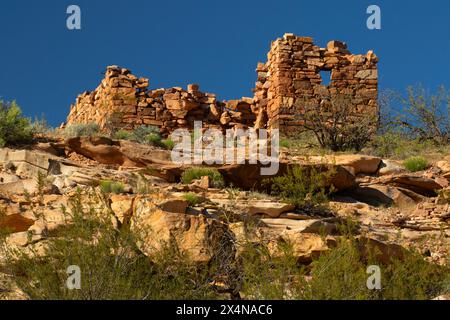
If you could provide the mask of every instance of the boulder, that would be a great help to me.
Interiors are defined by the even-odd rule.
[[[234,251],[231,234],[226,225],[219,221],[214,219],[210,219],[202,215],[189,215],[184,213],[187,207],[187,202],[179,199],[171,199],[139,198],[134,202],[133,216],[131,220],[131,228],[140,238],[138,245],[143,252],[150,257],[157,251],[161,249],[168,244],[176,245],[179,250],[187,254],[193,262],[200,263],[206,263],[210,261],[218,254],[226,253],[232,255]]]
[[[314,219],[306,220],[279,219],[262,219],[261,221],[265,227],[270,228],[273,230],[281,231],[290,230],[300,233],[315,233],[319,234],[323,232],[327,234],[332,234],[336,232],[337,228],[335,224],[327,221]]]
[[[426,196],[437,196],[436,192],[444,188],[444,186],[434,179],[421,176],[412,175],[408,174],[402,174],[404,175],[394,176],[389,178],[383,183],[396,186],[410,190],[414,191],[416,193]]]
[[[258,245],[262,244],[266,245],[270,253],[273,258],[279,257],[284,254],[283,248],[287,245],[291,246],[293,256],[297,259],[299,263],[310,263],[313,259],[317,257],[322,253],[328,251],[330,247],[334,246],[335,241],[333,237],[322,237],[321,235],[314,233],[299,232],[299,229],[291,230],[287,228],[273,228],[265,224],[256,230],[251,231],[246,228],[243,222],[230,224],[230,229],[233,233],[236,245],[237,255],[243,254],[248,244]],[[280,219],[271,219],[275,221]]]
[[[138,163],[129,159],[121,152],[119,143],[110,139],[101,137],[78,137],[66,140],[66,145],[70,151],[72,151],[103,164],[137,167],[141,167],[145,165],[140,162]]]
[[[338,165],[343,166],[349,168],[354,175],[363,174],[374,174],[377,172],[382,161],[380,158],[371,156],[361,155],[334,155],[336,156],[316,157],[310,158],[321,163],[325,163]]]
[[[393,260],[400,260],[404,259],[405,253],[406,250],[401,246],[393,243],[382,242],[378,240],[369,237],[363,236],[357,236],[356,238],[359,250],[362,257],[367,259],[373,255],[375,255],[376,259],[382,263],[387,264],[392,263]]]
[[[259,201],[257,202],[253,202],[249,203],[248,210],[248,214],[252,216],[257,215],[265,215],[274,218],[278,218],[282,214],[286,212],[292,211],[296,208],[294,205],[276,202],[268,201]]]
[[[65,143],[67,148],[72,151],[103,164],[112,165],[117,165],[125,167],[146,167],[150,164],[169,164],[171,157],[170,151],[157,149],[149,145],[141,144],[135,142],[122,140],[120,141],[115,141],[108,138],[100,137],[78,137],[76,138],[68,139]]]
[[[0,194],[7,194],[24,195],[26,192],[30,195],[35,195],[38,191],[38,189],[37,184],[35,179],[26,179],[24,180],[19,180],[19,181],[2,184],[0,184]]]
[[[29,219],[19,214],[12,214],[14,215],[0,216],[0,231],[4,231],[12,233],[23,232],[27,231],[34,223],[34,220]]]
[[[450,160],[443,160],[445,161],[440,161],[436,163],[436,167],[440,169],[444,175],[442,176],[448,180],[450,180]]]
[[[0,175],[0,184],[15,182],[19,181],[20,179],[17,175],[4,172],[1,172]]]
[[[133,206],[134,198],[126,195],[112,195],[110,199],[111,204],[111,208],[117,218],[122,224],[126,222],[127,220],[131,218],[133,210]]]
[[[406,171],[402,164],[396,161],[388,160],[383,160],[380,166],[380,169],[378,173],[381,177],[382,176],[397,174],[403,173]]]
[[[35,178],[40,173],[46,174],[48,170],[49,166],[49,160],[56,158],[50,154],[27,150],[15,150],[4,148],[0,150],[0,165],[4,166],[7,164],[13,167],[15,172],[18,176],[30,178]]]
[[[357,188],[350,193],[350,196],[360,201],[376,206],[380,206],[385,205],[390,206],[394,204],[401,208],[407,208],[412,207],[416,205],[418,201],[407,195],[405,193],[394,187],[383,185],[372,185],[368,186],[362,186]]]
[[[27,231],[23,231],[25,232],[21,232],[10,234],[6,239],[6,244],[10,246],[24,247],[28,245],[36,242],[43,239],[41,235],[35,235],[31,234]]]
[[[305,233],[299,233],[295,231],[286,230],[269,241],[268,248],[271,255],[275,257],[283,255],[284,251],[282,249],[286,244],[292,246],[292,253],[299,263],[307,264],[312,262],[316,258],[330,249],[334,245],[335,241],[332,237],[323,238],[323,237],[317,234]]]
[[[287,173],[289,167],[297,165],[292,163],[280,162],[278,173],[273,176],[265,176],[261,174],[264,166],[260,163],[252,164],[247,163],[222,166],[218,170],[224,178],[225,182],[234,186],[245,190],[258,189],[263,189],[267,187],[263,182],[276,176],[282,176]],[[332,170],[334,171],[329,180],[324,182],[324,186],[327,187],[333,185],[337,191],[340,191],[354,188],[356,185],[355,176],[344,167],[336,165],[312,164],[297,164],[303,166],[307,170],[313,169],[313,168],[319,172],[326,172]]]

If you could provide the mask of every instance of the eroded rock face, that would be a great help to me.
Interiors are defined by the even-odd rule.
[[[363,174],[371,175],[377,173],[382,161],[379,157],[375,157],[363,155],[332,155],[334,156],[316,157],[310,157],[309,160],[319,163],[325,163],[337,165],[342,166],[348,168],[354,175]]]
[[[142,162],[134,162],[121,152],[119,143],[108,138],[88,137],[78,137],[76,138],[68,139],[66,142],[66,146],[72,151],[94,160],[100,163],[107,164],[135,167],[144,166]]]
[[[292,246],[292,253],[299,263],[309,263],[313,261],[313,259],[318,257],[332,248],[333,244],[335,244],[335,240],[332,237],[324,238],[318,234],[308,233],[300,233],[288,230],[283,232],[277,237],[269,241],[268,247],[274,257],[283,254],[280,245],[283,243],[288,244]]]
[[[383,160],[381,164],[380,169],[378,173],[381,176],[392,175],[396,174],[403,173],[406,171],[404,167],[399,162],[390,160]]]
[[[13,170],[15,174],[22,177],[35,178],[39,174],[37,173],[46,174],[49,167],[49,161],[55,157],[51,155],[46,153],[38,152],[27,150],[15,150],[4,148],[0,150],[0,165],[9,167]]]
[[[217,220],[207,218],[202,215],[195,216],[186,214],[187,202],[179,199],[175,199],[155,201],[155,199],[142,198],[136,200],[134,206],[134,212],[132,220],[132,230],[140,235],[142,240],[139,246],[144,253],[151,257],[154,252],[169,244],[174,244],[183,252],[187,253],[193,262],[204,263],[211,261],[217,253],[225,251],[232,252],[233,248],[231,234],[225,224]]]
[[[447,187],[435,179],[429,178],[424,176],[420,176],[407,174],[402,175],[394,176],[389,178],[385,180],[385,184],[390,184],[407,189],[411,190],[419,194],[426,196],[435,196],[437,191]]]
[[[360,187],[354,190],[351,195],[355,198],[359,200],[364,201],[373,205],[377,206],[382,205],[387,206],[396,205],[402,208],[406,208],[415,206],[418,203],[412,198],[398,189],[394,187],[383,185],[372,185]]]
[[[230,229],[234,234],[237,252],[237,256],[241,255],[247,246],[251,244],[256,246],[261,244],[266,245],[272,257],[274,258],[284,255],[282,247],[291,246],[293,256],[297,259],[299,263],[309,263],[321,254],[327,251],[334,246],[336,241],[333,237],[322,237],[319,233],[300,232],[307,231],[304,227],[292,230],[287,227],[288,222],[283,226],[273,226],[267,220],[279,220],[281,219],[265,219],[263,225],[256,230],[247,230],[242,222],[230,224]]]
[[[150,164],[167,164],[170,160],[170,152],[152,147],[148,145],[144,145],[129,141],[115,141],[108,138],[100,137],[78,137],[66,140],[65,144],[70,151],[75,152],[103,164],[115,165],[127,167],[145,167]]]
[[[8,215],[1,217],[0,218],[0,230],[5,230],[12,233],[23,232],[27,231],[34,223],[34,221],[23,216],[23,215],[18,214],[14,214],[12,215]]]
[[[222,175],[227,183],[246,190],[257,189],[264,189],[264,181],[274,177],[274,176],[265,176],[261,174],[262,164],[238,164],[236,165],[228,165],[218,168],[219,171]],[[289,168],[291,168],[297,165],[302,166],[306,171],[314,169],[318,172],[332,172],[328,181],[324,181],[324,187],[330,187],[332,184],[336,190],[340,191],[354,188],[356,185],[355,176],[342,166],[318,164],[298,164],[294,163],[280,162],[278,173],[275,176],[281,176],[287,173]]]
[[[295,206],[289,204],[270,201],[262,202],[264,201],[256,201],[258,202],[253,202],[249,204],[248,213],[252,216],[256,215],[260,215],[264,216],[265,215],[270,217],[277,218],[283,213],[295,210]]]
[[[377,172],[379,159],[357,155],[341,157],[338,163],[335,158],[326,165],[322,163],[323,157],[316,163],[287,158],[282,164],[279,174],[284,174],[289,166],[299,165],[320,170],[337,169],[337,173],[327,183],[336,185],[340,192],[333,195],[330,209],[335,216],[328,218],[308,212],[300,212],[278,198],[264,194],[249,191],[211,188],[210,179],[203,179],[189,185],[178,183],[185,167],[170,163],[167,152],[131,142],[99,139],[80,138],[80,151],[99,161],[82,158],[65,158],[44,154],[48,165],[46,172],[51,183],[58,186],[62,194],[50,192],[41,196],[35,192],[22,192],[25,186],[36,187],[35,176],[18,175],[9,160],[0,164],[0,229],[10,229],[6,244],[25,252],[36,250],[43,255],[45,246],[52,238],[61,236],[65,226],[72,222],[61,212],[61,205],[67,207],[77,188],[100,193],[98,182],[105,179],[123,182],[126,186],[124,193],[103,195],[107,201],[93,204],[100,214],[107,214],[115,228],[131,227],[132,231],[140,235],[139,248],[150,257],[165,244],[171,243],[199,264],[208,263],[224,253],[234,264],[247,243],[255,246],[266,245],[274,259],[283,253],[281,248],[288,244],[292,246],[294,256],[299,263],[309,264],[318,256],[331,250],[341,238],[337,223],[348,217],[359,224],[354,233],[363,257],[367,257],[371,248],[379,253],[379,259],[384,262],[402,258],[404,248],[427,239],[426,249],[432,253],[424,259],[444,265],[450,233],[450,205],[445,192],[449,192],[446,163],[438,162],[425,172],[409,173],[393,171],[388,174]],[[219,167],[228,182],[251,190],[266,177],[260,175],[260,166],[244,165]],[[146,195],[139,195],[139,188],[128,180],[140,174],[145,174]],[[190,208],[184,197],[188,193],[196,193],[201,202]],[[39,160],[33,161],[28,153],[21,153],[21,159],[33,166],[41,167]],[[123,157],[136,164],[141,162],[147,167],[127,168]],[[123,155],[108,159],[110,150],[112,148]],[[97,147],[105,147],[106,152],[95,154]],[[163,180],[152,176],[160,176]]]

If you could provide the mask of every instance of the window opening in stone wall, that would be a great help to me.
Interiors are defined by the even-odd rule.
[[[322,70],[321,72],[320,70],[320,75],[322,79],[322,85],[329,86],[331,82],[331,71],[326,70]]]

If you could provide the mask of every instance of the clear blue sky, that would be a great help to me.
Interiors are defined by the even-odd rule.
[[[365,0],[320,1],[286,0],[192,0],[186,1],[120,0],[15,0],[0,2],[0,97],[4,99],[16,99],[29,117],[44,113],[51,124],[58,125],[65,120],[70,105],[82,91],[95,89],[102,77],[102,72],[107,65],[116,64],[130,68],[135,75],[150,77],[151,88],[185,86],[189,83],[199,83],[203,91],[217,93],[221,99],[239,98],[243,96],[252,96],[251,90],[256,79],[255,69],[258,61],[265,61],[270,42],[287,32],[314,37],[316,43],[323,46],[330,40],[341,40],[347,42],[352,53],[363,53],[372,48],[380,58],[380,87],[404,90],[408,84],[422,83],[428,88],[433,89],[442,84],[450,88],[450,0],[417,1]],[[366,8],[371,4],[380,5],[382,12],[382,31],[373,31],[366,29]],[[82,31],[69,31],[66,27],[66,8],[72,4],[80,5],[82,12]]]

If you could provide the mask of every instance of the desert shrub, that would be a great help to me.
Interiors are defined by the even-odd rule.
[[[279,146],[285,148],[290,148],[291,146],[291,142],[287,139],[280,139]]]
[[[161,134],[153,133],[149,133],[145,138],[145,143],[155,146],[162,146],[162,139],[160,135]]]
[[[404,133],[396,131],[390,131],[380,135],[376,136],[371,143],[368,152],[376,156],[387,158],[394,158],[403,159],[436,149],[430,141],[422,141],[419,139],[412,139]]]
[[[132,134],[128,131],[121,129],[114,133],[114,138],[120,140],[130,140],[132,136]]]
[[[438,89],[436,93],[432,94],[428,94],[422,86],[410,86],[407,90],[407,97],[401,99],[403,106],[403,112],[396,118],[396,123],[404,128],[410,135],[423,141],[427,140],[432,141],[436,144],[446,144],[450,143],[450,97],[447,90],[443,86]]]
[[[173,140],[169,139],[166,139],[162,141],[162,143],[167,150],[172,150],[175,146],[175,142]]]
[[[59,231],[59,236],[50,238],[46,243],[43,254],[35,255],[26,253],[7,247],[7,264],[2,270],[13,276],[17,284],[31,299],[38,300],[147,300],[186,299],[210,299],[216,296],[210,286],[210,278],[175,249],[168,245],[156,253],[151,261],[136,248],[136,236],[126,228],[117,229],[113,227],[109,216],[100,214],[94,205],[85,203],[95,203],[95,200],[87,199],[78,194],[71,199],[69,208],[63,210],[72,223]],[[81,290],[68,290],[66,283],[68,276],[67,271],[69,266],[79,266],[81,273]]]
[[[200,197],[193,193],[187,193],[189,194],[185,194],[184,197],[185,200],[188,201],[189,205],[190,206],[192,207],[197,205],[201,203],[202,201],[202,199]]]
[[[356,116],[354,111],[355,106],[352,102],[351,96],[341,94],[330,96],[322,96],[320,105],[305,101],[302,105],[305,111],[297,115],[298,120],[303,121],[303,128],[314,133],[315,137],[322,148],[330,149],[333,151],[339,151],[354,150],[359,151],[366,146],[376,132],[378,119],[376,115],[372,115],[369,113],[363,113]]]
[[[121,112],[116,111],[111,113],[111,114],[107,116],[104,126],[104,130],[107,135],[114,138],[116,134],[118,131],[122,131],[122,129],[118,129],[124,126],[123,125],[123,120],[124,114]],[[105,102],[104,108],[107,109],[111,109],[111,107]]]
[[[90,123],[86,124],[73,124],[69,125],[63,130],[62,135],[66,138],[87,137],[95,136],[99,134],[100,129],[99,125],[95,123]]]
[[[443,267],[427,262],[421,255],[414,251],[405,251],[403,259],[392,258],[389,263],[383,264],[375,258],[368,259],[361,256],[361,250],[358,246],[357,241],[353,239],[344,238],[338,241],[337,247],[322,255],[312,263],[311,280],[308,285],[305,298],[309,299],[368,300],[391,300],[414,300],[431,299],[446,292],[449,279],[448,267]],[[369,265],[376,265],[380,267],[381,273],[381,290],[369,290],[365,284],[369,276],[366,272]],[[372,248],[365,248],[373,251],[372,256],[376,257],[376,251]]]
[[[322,255],[313,262],[311,270],[311,281],[308,285],[304,293],[306,299],[320,300],[324,299],[329,300],[364,300],[371,299],[371,292],[367,287],[366,283],[368,276],[366,272],[367,265],[361,260],[360,253],[355,242],[347,239],[342,239],[334,249],[329,252]]]
[[[103,193],[110,193],[119,194],[124,192],[124,187],[123,183],[109,180],[101,180],[99,184],[100,188]]]
[[[204,176],[208,176],[210,179],[213,187],[217,188],[221,188],[224,187],[225,183],[223,178],[221,174],[215,169],[207,168],[188,168],[183,174],[181,179],[182,183],[186,184],[190,184],[192,181],[200,179]]]
[[[274,255],[265,244],[258,245],[248,242],[243,245],[242,255],[240,255],[239,270],[241,281],[240,285],[241,291],[246,298],[251,299],[277,300],[292,299],[301,289],[304,285],[304,278],[306,274],[306,269],[298,265],[297,260],[293,254],[291,244],[277,243],[279,254]]]
[[[326,181],[329,180],[333,173],[333,170],[322,170],[313,166],[310,167],[294,166],[288,168],[287,173],[282,176],[277,177],[267,180],[264,182],[269,188],[272,195],[280,197],[284,200],[294,205],[299,209],[304,209],[311,210],[323,208],[328,201],[328,195],[333,188],[326,188]]]
[[[336,300],[410,300],[431,299],[449,292],[450,277],[449,265],[441,266],[427,262],[422,255],[413,250],[405,250],[402,258],[391,257],[389,261],[381,260],[380,251],[368,242],[362,242],[350,234],[354,226],[349,224],[340,229],[343,234],[329,250],[313,258],[313,262],[307,266],[299,264],[294,254],[292,244],[281,242],[276,243],[277,250],[263,242],[253,243],[249,241],[243,244],[243,250],[240,256],[239,273],[241,281],[240,288],[245,297],[251,299],[261,299]],[[370,275],[367,271],[369,266],[379,266],[381,273],[381,290],[372,290],[367,287],[367,281]]]
[[[38,135],[44,135],[49,133],[54,130],[53,129],[48,123],[43,114],[40,118],[36,117],[35,118],[33,122],[32,121],[31,126],[33,134]]]
[[[428,161],[424,158],[420,156],[416,156],[418,157],[411,157],[404,161],[404,163],[403,163],[406,169],[412,172],[415,172],[425,170],[428,166]]]
[[[142,125],[140,126],[135,128],[132,132],[132,137],[131,139],[136,141],[140,143],[148,143],[152,138],[149,139],[149,136],[154,137],[160,137],[160,132],[159,128],[155,126],[150,126]]]
[[[144,144],[148,144],[154,146],[168,149],[172,149],[174,145],[173,141],[169,139],[163,141],[162,139],[159,128],[155,126],[149,126],[143,125],[138,127],[137,127],[131,132],[126,131],[124,130],[120,130],[115,133],[114,136],[117,139],[132,140]]]
[[[448,189],[444,189],[438,190],[438,202],[442,204],[446,204],[449,203],[450,205],[450,188],[446,188]]]
[[[30,143],[33,138],[33,132],[30,120],[22,115],[22,112],[19,106],[14,102],[4,102],[0,100],[0,147],[3,147],[7,145],[14,145]]]
[[[407,252],[403,260],[395,259],[389,264],[382,267],[382,283],[382,291],[379,296],[386,300],[427,300],[432,299],[440,295],[450,293],[450,274],[449,265],[443,266],[439,266],[426,261],[423,256],[414,250]]]
[[[0,244],[5,253],[0,269],[13,277],[17,284],[31,299],[46,300],[115,300],[218,299],[226,297],[221,292],[230,292],[234,297],[248,299],[335,299],[430,299],[448,292],[450,280],[449,265],[438,266],[425,261],[421,255],[413,251],[405,251],[402,260],[393,258],[384,263],[378,259],[377,252],[344,231],[329,250],[314,258],[309,266],[299,264],[291,243],[280,241],[276,244],[276,250],[263,241],[244,240],[237,259],[230,261],[228,256],[218,254],[211,264],[195,265],[171,243],[164,245],[149,258],[143,255],[136,245],[139,234],[132,233],[125,225],[117,229],[111,222],[111,217],[100,208],[94,196],[87,198],[79,191],[71,198],[68,208],[63,208],[63,212],[71,223],[56,230],[41,249],[39,255],[30,245],[27,251],[14,249],[3,242],[4,238],[0,238]],[[381,290],[369,290],[366,285],[369,276],[366,272],[369,265],[378,265],[381,271]],[[68,266],[79,266],[81,273],[81,290],[69,290],[66,285],[68,278],[67,270]],[[221,289],[217,290],[211,283],[222,283]],[[340,230],[352,230],[353,226],[349,224]]]

